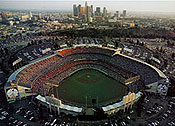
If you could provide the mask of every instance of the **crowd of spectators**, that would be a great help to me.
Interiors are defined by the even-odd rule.
[[[137,92],[143,88],[144,88],[144,84],[149,84],[157,81],[161,79],[157,72],[155,70],[148,66],[120,55],[111,56],[114,52],[113,50],[109,50],[101,48],[87,48],[83,47],[85,48],[74,48],[66,49],[62,51],[58,52],[64,57],[62,57],[58,55],[51,56],[47,58],[36,63],[34,63],[25,68],[17,75],[16,80],[17,83],[31,86],[34,92],[46,93],[49,92],[50,86],[51,85],[45,85],[44,83],[51,79],[56,78],[57,78],[58,82],[61,82],[64,78],[68,77],[69,74],[78,69],[89,68],[95,68],[102,71],[111,77],[124,84],[125,80],[140,74],[141,78],[141,81],[137,81],[132,84],[128,86],[133,92]]]
[[[42,73],[44,73],[48,71],[49,71],[49,66],[52,64],[53,65],[57,63],[56,61],[60,58],[57,56],[53,56],[51,57],[50,57],[46,59],[40,61],[36,63],[32,64],[27,67],[26,67],[17,75],[16,79],[19,83],[24,84],[30,85],[35,78]]]
[[[110,62],[113,63],[114,63],[124,69],[128,69],[126,70],[131,71],[135,73],[136,74],[140,75],[142,80],[144,80],[144,82],[146,85],[149,84],[159,81],[161,78],[157,72],[157,71],[152,68],[149,66],[140,62],[138,62],[129,58],[127,58],[123,56],[119,55],[115,55],[113,59],[112,58]],[[118,60],[119,59],[121,60]]]
[[[97,53],[98,55],[98,53],[111,56],[112,55],[116,52],[114,50],[110,50],[101,48],[95,48],[97,47],[91,48],[86,48],[82,47],[84,48],[78,47],[76,48],[74,48],[66,49],[58,52],[62,55],[65,56],[73,54],[82,53]]]
[[[64,78],[68,77],[70,73],[71,73],[75,70],[87,68],[96,68],[96,69],[104,72],[109,76],[113,78],[122,83],[124,83],[125,78],[123,78],[127,76],[123,76],[121,75],[125,72],[122,73],[122,71],[117,71],[119,70],[114,67],[115,66],[111,67],[109,64],[95,60],[77,60],[79,61],[70,62],[63,65],[59,67],[53,71],[44,75],[45,76],[41,75],[35,82],[34,89],[39,89],[39,85],[41,90],[43,89],[43,82],[45,82],[51,79],[56,78],[57,78],[58,83],[62,81]],[[112,67],[114,69],[111,69]]]

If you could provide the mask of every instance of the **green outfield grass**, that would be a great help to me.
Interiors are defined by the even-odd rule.
[[[56,98],[58,94],[59,98],[60,99],[68,103],[73,104],[80,106],[86,106],[86,101],[88,106],[92,106],[92,99],[96,99],[97,102],[98,100],[98,105],[104,105],[120,100],[120,98],[128,93],[127,91],[127,87],[123,85],[117,81],[113,79],[98,71],[90,69],[85,69],[74,73],[74,74],[67,78],[68,79],[63,80],[61,84],[59,84],[58,88],[55,88],[54,90]],[[57,89],[57,94],[56,92]]]

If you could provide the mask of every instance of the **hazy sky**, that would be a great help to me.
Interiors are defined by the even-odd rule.
[[[106,6],[109,11],[113,11],[126,9],[128,11],[140,11],[145,12],[143,11],[160,12],[174,12],[175,14],[175,0],[88,0],[88,5],[94,5],[94,7],[98,6],[102,7]],[[53,10],[68,11],[72,11],[72,5],[75,4],[82,4],[84,7],[84,0],[50,0],[52,1],[46,0],[0,0],[0,9],[18,9],[37,10]]]

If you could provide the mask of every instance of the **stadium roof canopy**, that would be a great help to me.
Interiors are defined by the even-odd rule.
[[[102,107],[103,111],[106,111],[104,112],[118,108],[124,105],[122,100],[121,102],[115,103],[111,105],[105,106],[107,107]],[[136,99],[138,99],[141,95],[143,93],[139,92],[136,94]]]
[[[131,59],[146,65],[152,68],[158,73],[160,77],[165,78],[167,78],[163,72],[162,72],[157,68],[141,60],[139,60],[135,58],[130,57],[122,54],[118,54],[118,55],[122,55],[123,56]]]
[[[68,105],[61,104],[61,106],[59,106],[59,108],[69,111],[77,112],[78,113],[82,112],[82,108],[80,108]],[[48,104],[50,103],[46,102],[46,98],[40,95],[39,95],[35,98],[42,102]]]

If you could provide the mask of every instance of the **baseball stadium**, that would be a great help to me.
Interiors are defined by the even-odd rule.
[[[142,95],[142,91],[147,89],[145,88],[150,86],[150,90],[156,90],[156,85],[161,81],[165,80],[166,76],[157,68],[140,60],[121,54],[119,49],[113,49],[105,47],[99,46],[85,45],[87,46],[76,46],[64,48],[56,51],[51,55],[43,57],[39,59],[35,60],[28,64],[15,71],[9,78],[5,88],[6,95],[9,102],[13,102],[27,96],[35,95],[37,100],[42,104],[51,109],[60,113],[70,114],[74,116],[85,115],[94,115],[97,108],[103,111],[106,115],[111,115],[121,110],[125,111],[128,107],[132,107],[133,104],[139,100]]]

